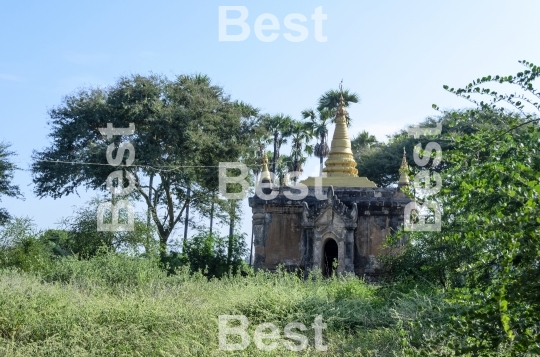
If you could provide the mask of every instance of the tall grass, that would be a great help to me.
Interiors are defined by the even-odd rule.
[[[155,261],[107,253],[86,261],[67,258],[60,260],[39,275],[9,270],[0,271],[0,356],[272,356],[390,356],[401,355],[404,350],[403,334],[409,334],[408,321],[422,319],[422,306],[441,303],[439,297],[420,295],[383,292],[355,277],[324,279],[314,277],[305,281],[292,274],[282,272],[253,274],[247,277],[235,277],[209,280],[200,274],[192,274],[184,270],[171,277],[162,272]],[[271,322],[279,326],[282,336],[284,326],[291,322],[300,322],[308,326],[309,347],[301,352],[291,352],[281,346],[274,351],[262,352],[252,342],[245,351],[219,351],[218,344],[218,315],[245,315],[250,323],[248,330],[251,337],[258,323]],[[318,314],[329,327],[323,332],[324,342],[329,347],[325,353],[314,350],[314,333],[310,326]]]

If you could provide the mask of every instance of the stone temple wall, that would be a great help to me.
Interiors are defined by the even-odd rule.
[[[338,272],[353,272],[360,276],[376,276],[381,272],[376,256],[388,253],[383,247],[386,237],[398,229],[402,229],[404,208],[411,200],[397,189],[381,188],[342,188],[324,187],[315,195],[314,188],[310,187],[307,196],[301,200],[292,200],[283,195],[283,191],[273,200],[265,201],[256,196],[250,198],[249,203],[252,208],[255,258],[254,263],[255,269],[275,270],[279,264],[291,270],[300,269],[307,271],[322,266],[325,242],[330,238],[335,240],[338,246]],[[284,188],[295,192],[295,188]]]

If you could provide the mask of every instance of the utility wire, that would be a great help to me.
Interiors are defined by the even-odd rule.
[[[117,165],[113,167],[137,167],[151,169],[158,171],[174,171],[178,170],[182,168],[219,168],[219,165],[186,165],[168,166],[156,167],[148,165]],[[76,161],[50,160],[34,160],[40,162],[54,163],[61,164],[92,165],[97,166],[111,166],[113,165],[102,163],[92,163]],[[262,167],[262,164],[255,165],[245,165],[251,167]],[[18,170],[29,171],[31,170],[25,169],[20,169]]]

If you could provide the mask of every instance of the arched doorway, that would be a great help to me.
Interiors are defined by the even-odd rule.
[[[328,277],[332,276],[335,272],[335,266],[334,268],[335,261],[337,264],[338,258],[338,245],[334,239],[328,239],[324,245],[323,256],[323,263],[322,272],[324,277]]]

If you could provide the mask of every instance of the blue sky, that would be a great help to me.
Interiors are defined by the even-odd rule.
[[[22,169],[28,168],[32,151],[48,146],[47,110],[61,103],[61,98],[81,87],[111,85],[120,75],[158,73],[169,75],[200,72],[207,74],[233,97],[252,104],[269,113],[285,113],[300,119],[301,110],[314,106],[318,97],[344,80],[344,85],[359,94],[363,101],[349,110],[354,123],[350,130],[351,136],[364,129],[384,140],[385,136],[436,113],[430,107],[435,102],[442,108],[463,107],[468,104],[445,92],[441,85],[463,86],[473,79],[490,74],[513,74],[522,68],[516,61],[524,59],[540,64],[539,23],[540,2],[536,1],[358,1],[209,1],[93,1],[1,2],[0,7],[0,140],[9,142],[18,155],[15,160]],[[80,190],[82,195],[58,199],[35,199],[29,171],[17,171],[15,179],[25,194],[26,201],[3,198],[0,204],[16,216],[32,216],[40,228],[52,227],[60,218],[71,214],[73,206],[81,205],[95,193]],[[218,6],[244,6],[250,11],[246,22],[252,29],[250,37],[241,42],[219,42],[218,37]],[[268,43],[259,41],[253,31],[255,19],[264,12],[274,14],[282,24],[277,41]],[[304,14],[309,37],[303,42],[288,42],[284,37],[283,19],[290,13]],[[328,38],[327,42],[317,42],[311,15],[319,5],[328,17],[323,23],[323,34]],[[250,211],[245,204],[242,231],[250,232]],[[316,160],[310,160],[306,173],[318,172]]]

